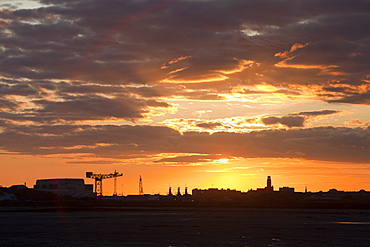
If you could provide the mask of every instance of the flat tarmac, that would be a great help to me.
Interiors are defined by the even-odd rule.
[[[292,246],[296,247],[337,246],[341,247],[364,246],[370,246],[370,210],[274,209],[263,209],[187,208],[137,208],[111,209],[92,211],[64,211],[61,207],[58,211],[26,209],[22,208],[9,210],[0,207],[0,246],[53,246],[57,247],[68,246],[162,246],[170,247],[227,246]]]

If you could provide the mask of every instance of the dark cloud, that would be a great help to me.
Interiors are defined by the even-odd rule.
[[[254,132],[242,134],[230,133],[216,133],[212,135],[200,135],[195,133],[189,134],[185,134],[184,138],[189,146],[182,146],[188,151],[200,150],[204,152],[212,150],[212,153],[220,153],[238,157],[284,157],[325,160],[337,161],[364,162],[369,158],[368,152],[370,147],[369,138],[369,129],[329,128],[298,129],[285,131],[281,130]],[[209,143],[207,147],[203,146],[204,143]]]
[[[213,129],[217,127],[222,126],[222,124],[220,123],[201,123],[197,124],[197,126],[202,128],[209,129]]]
[[[96,96],[89,97],[80,97],[60,102],[40,100],[33,102],[43,108],[37,111],[37,114],[46,115],[50,115],[56,118],[67,120],[85,120],[115,118],[119,118],[131,120],[139,119],[144,117],[143,114],[147,113],[147,106],[162,107],[168,107],[169,105],[164,102],[160,102],[153,100],[146,101],[133,98],[108,98]]]
[[[13,101],[8,100],[0,99],[0,108],[3,112],[5,110],[16,109],[18,106],[18,104]]]
[[[220,154],[228,156],[250,158],[302,158],[310,160],[319,160],[367,163],[370,157],[370,128],[343,128],[325,127],[306,129],[274,130],[244,133],[215,133],[211,135],[206,133],[187,132],[182,135],[176,131],[166,127],[144,126],[98,126],[82,127],[60,126],[52,130],[47,126],[35,128],[31,127],[21,129],[8,129],[0,133],[1,148],[6,151],[37,155],[46,154],[80,153],[93,154],[101,158],[122,159],[136,158],[166,153],[202,154],[206,156],[195,156],[191,158],[195,163],[199,158],[204,161]],[[179,159],[160,160],[161,162],[181,161]],[[185,156],[182,160],[189,161]],[[51,130],[55,134],[50,136]],[[44,134],[41,128],[45,128]]]
[[[362,0],[349,3],[345,1],[281,1],[277,3],[271,0],[255,1],[157,1],[78,0],[80,1],[41,1],[46,7],[26,10],[2,11],[0,17],[11,22],[4,22],[6,31],[1,32],[1,42],[5,50],[1,55],[1,71],[11,76],[38,79],[68,79],[73,78],[85,81],[97,81],[107,84],[153,83],[168,78],[179,81],[210,79],[220,77],[219,71],[235,69],[237,59],[253,60],[260,64],[259,68],[252,69],[263,75],[266,82],[278,85],[285,83],[311,84],[324,83],[334,79],[347,80],[357,83],[369,73],[369,55],[368,34],[365,23],[369,22],[369,1]],[[325,67],[335,65],[328,70],[333,74],[325,74],[319,69],[277,68],[273,65],[283,60],[273,57],[275,53],[287,51],[295,43],[310,44],[303,48],[293,51],[289,60],[284,61],[288,65],[321,66]],[[168,76],[168,71],[159,69],[160,65],[180,56],[192,56],[185,64],[187,68]],[[249,83],[259,83],[261,78],[257,77],[247,69],[238,75],[240,79],[248,75]]]
[[[221,158],[223,156],[215,154],[213,155],[194,155],[182,156],[178,156],[170,158],[164,158],[154,161],[156,163],[165,163],[169,162],[174,163],[172,162],[179,163],[189,163],[208,162],[213,161]]]
[[[28,83],[20,82],[13,81],[13,82],[8,81],[1,83],[1,80],[0,83],[0,95],[4,96],[9,95],[15,95],[26,96],[28,95],[33,96],[37,96],[38,92],[38,90],[30,86]]]
[[[280,124],[286,126],[290,128],[295,127],[304,127],[305,122],[309,119],[321,116],[330,115],[336,114],[341,112],[342,111],[330,110],[318,110],[316,111],[307,111],[295,113],[290,114],[286,116],[280,116],[276,117],[276,116],[263,117],[261,120],[263,124],[268,125]]]
[[[59,124],[65,122],[71,122],[87,120],[104,120],[119,119],[133,121],[143,119],[150,109],[160,108],[165,109],[171,107],[168,103],[161,101],[149,99],[149,100],[125,97],[119,98],[110,98],[98,96],[82,96],[74,97],[70,96],[61,101],[39,100],[34,100],[29,103],[19,103],[13,100],[0,100],[0,107],[3,111],[0,114],[0,119],[21,122],[29,122],[34,124],[41,123]],[[27,104],[35,105],[34,108],[27,109]]]
[[[306,111],[302,112],[294,113],[294,115],[298,115],[311,116],[330,115],[334,114],[339,113],[342,111],[332,110],[318,110],[316,111]]]
[[[334,103],[340,103],[359,104],[364,104],[369,105],[370,103],[370,91],[363,93],[353,93],[352,95],[346,96],[340,99],[333,100],[329,100],[329,102]]]
[[[262,123],[263,123],[267,125],[277,124],[279,123],[288,127],[303,127],[304,125],[305,118],[300,116],[292,116],[274,117],[272,116],[270,117],[263,118],[261,119]]]

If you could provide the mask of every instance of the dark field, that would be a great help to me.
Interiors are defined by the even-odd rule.
[[[58,212],[46,211],[9,210],[2,208],[0,212],[0,246],[168,246],[178,247],[191,246],[370,246],[370,210],[322,210],[237,209],[153,208],[127,208],[120,210],[66,212],[60,209]]]

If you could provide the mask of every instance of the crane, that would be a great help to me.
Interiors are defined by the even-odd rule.
[[[116,185],[117,181],[117,177],[122,176],[123,176],[123,173],[119,173],[116,171],[113,172],[115,173],[105,174],[96,174],[92,172],[86,172],[86,177],[89,178],[95,179],[95,194],[98,196],[102,196],[102,181],[103,179],[114,178],[114,191],[113,196],[116,196],[117,194]]]

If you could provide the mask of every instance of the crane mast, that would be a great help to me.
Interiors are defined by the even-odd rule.
[[[117,194],[116,183],[117,185],[117,177],[122,176],[123,176],[123,173],[119,173],[116,171],[113,172],[115,173],[105,174],[96,174],[92,172],[86,172],[86,177],[89,178],[94,179],[95,181],[95,194],[98,196],[102,196],[103,194],[102,187],[103,189],[102,183],[103,179],[114,178],[114,191],[113,195],[116,196]]]

